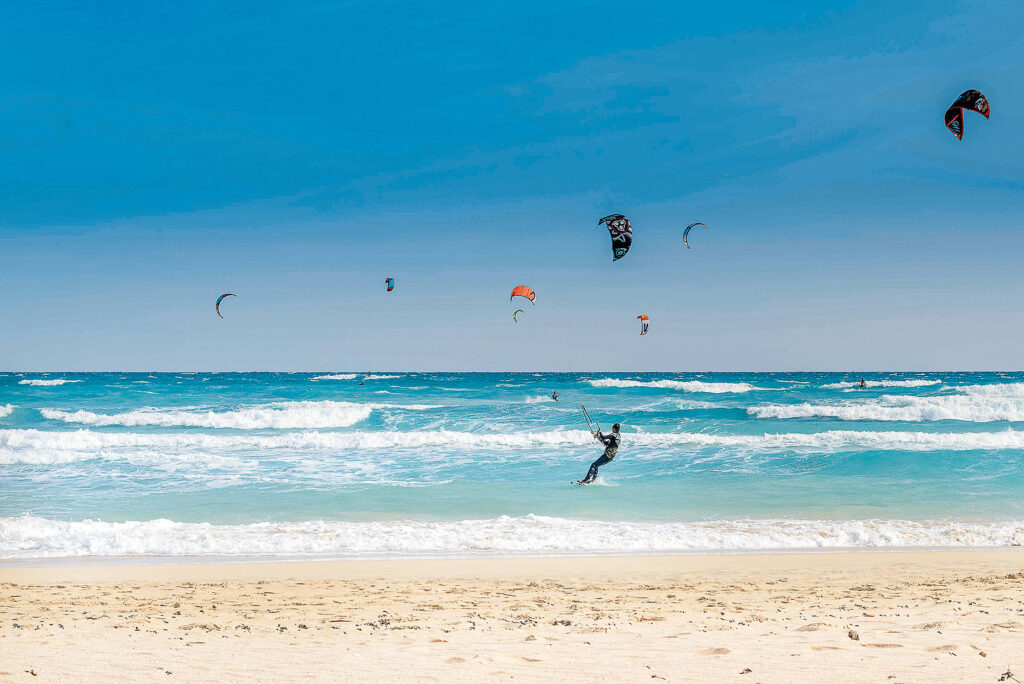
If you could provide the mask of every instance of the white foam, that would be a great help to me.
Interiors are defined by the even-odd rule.
[[[164,555],[171,556],[251,555],[348,557],[448,555],[453,556],[630,553],[671,553],[705,551],[770,551],[837,548],[923,548],[1003,547],[1024,545],[1024,521],[987,522],[947,520],[739,520],[688,522],[623,522],[582,520],[529,515],[491,519],[432,522],[409,520],[361,522],[315,521],[221,525],[177,522],[165,519],[123,522],[49,520],[38,517],[0,518],[0,557],[4,560],[59,557]]]
[[[199,477],[206,477],[205,473],[197,471],[197,467],[229,470],[235,472],[244,472],[253,470],[258,464],[253,461],[225,455],[193,450],[182,450],[176,451],[164,449],[157,450],[134,448],[129,450],[105,449],[101,451],[32,449],[0,449],[0,465],[60,465],[97,460],[128,463],[167,470],[177,470],[183,466],[191,468],[190,474]]]
[[[316,376],[310,379],[314,381],[331,380],[353,380],[358,376],[352,372],[347,374],[340,374],[326,375]]]
[[[6,404],[4,405],[0,405],[0,418],[6,417],[11,414],[15,406],[10,404]]]
[[[610,378],[586,380],[595,388],[609,388],[613,387],[622,388],[649,388],[670,389],[688,392],[711,393],[741,393],[761,389],[747,383],[714,383],[699,381],[687,381],[665,380],[643,381],[629,380]]]
[[[396,379],[403,377],[403,375],[377,375],[371,374],[364,377],[367,380]]]
[[[328,432],[308,431],[271,435],[230,435],[187,433],[117,433],[88,430],[64,431],[43,431],[32,429],[0,429],[0,463],[45,462],[35,454],[52,453],[56,462],[102,457],[114,452],[133,449],[158,450],[168,453],[192,450],[214,452],[283,450],[312,451],[415,449],[500,450],[587,447],[594,446],[593,436],[585,430],[542,431],[523,434],[462,432],[443,430],[403,432]],[[867,449],[880,451],[985,450],[1024,449],[1024,431],[949,433],[835,430],[813,433],[769,433],[754,435],[733,435],[696,432],[671,433],[629,432],[622,435],[623,447],[651,449],[679,447],[731,447],[771,451],[784,450],[838,451]],[[25,460],[24,453],[34,454]]]
[[[528,404],[545,403],[554,403],[556,400],[549,395],[536,395],[538,396],[525,397],[524,403]]]
[[[348,427],[368,418],[374,409],[428,410],[439,407],[427,405],[366,404],[330,401],[300,401],[267,404],[220,412],[209,410],[143,408],[115,414],[101,414],[83,410],[75,411],[40,409],[40,413],[47,419],[75,423],[103,426],[121,425],[126,426],[179,426],[244,429],[275,429]]]
[[[704,446],[742,447],[766,450],[791,449],[804,449],[826,451],[859,450],[896,451],[952,451],[1018,449],[1024,448],[1024,431],[1007,430],[995,432],[946,433],[835,430],[815,433],[767,433],[760,435],[728,435],[697,433],[671,435],[674,443]],[[659,441],[665,439],[661,435],[645,433],[636,436],[636,443],[646,445],[657,445]]]
[[[223,435],[188,433],[157,434],[153,433],[119,433],[88,430],[66,431],[44,431],[32,429],[0,430],[0,448],[11,450],[40,450],[93,452],[110,449],[141,448],[155,449],[254,450],[282,449],[297,450],[380,449],[438,447],[466,449],[523,449],[542,446],[594,445],[593,435],[586,430],[537,432],[528,435],[503,433],[479,433],[438,430],[415,432],[328,432],[308,431],[269,435]]]
[[[728,408],[731,406],[725,403],[704,401],[688,399],[680,399],[672,401],[671,405],[681,410],[714,410],[719,409]],[[637,407],[631,410],[645,412],[653,412],[664,411],[663,405],[658,404],[653,405]]]
[[[954,420],[971,422],[1024,421],[1024,382],[996,385],[969,385],[955,388],[956,394],[925,396],[907,396],[883,395],[875,399],[821,404],[810,403],[792,404],[769,404],[749,408],[747,412],[760,418],[795,418],[830,417],[842,420],[891,421],[919,422],[924,421]]]
[[[973,385],[964,385],[953,388],[959,393],[972,396],[983,397],[1017,397],[1024,398],[1024,383],[1003,383],[999,384]]]
[[[865,382],[867,388],[882,387],[905,388],[912,388],[930,386],[941,384],[941,380],[934,380],[916,379],[914,380],[873,380]],[[860,384],[859,382],[838,382],[821,385],[820,387],[826,389],[836,389],[859,388]]]
[[[69,383],[75,383],[80,382],[80,380],[74,379],[23,379],[25,380],[20,380],[18,384],[22,385],[39,386],[57,386]]]

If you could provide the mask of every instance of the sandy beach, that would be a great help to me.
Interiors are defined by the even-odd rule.
[[[719,681],[780,682],[833,681],[1024,681],[1024,550],[760,555],[315,562],[200,565],[23,567],[0,569],[0,676],[5,681],[555,681]]]

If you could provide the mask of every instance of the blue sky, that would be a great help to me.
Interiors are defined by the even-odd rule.
[[[1021,369],[1024,218],[1024,4],[1006,2],[434,3],[333,2],[217,4],[182,1],[157,9],[131,3],[15,2],[0,7],[0,321],[0,367],[22,370],[298,370],[309,369],[596,370]],[[941,125],[945,108],[966,88],[980,88],[993,102],[990,121],[969,112],[962,143]],[[628,257],[612,264],[607,234],[596,219],[616,211],[631,217],[636,242]],[[530,284],[539,296],[519,325],[512,324],[508,293],[517,284]],[[682,247],[681,228],[698,219],[711,226]],[[223,321],[212,310],[217,294],[230,291]],[[651,334],[639,338],[638,313],[651,315]],[[385,294],[384,277],[397,279],[396,292]]]

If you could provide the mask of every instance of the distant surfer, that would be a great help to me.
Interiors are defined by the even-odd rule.
[[[551,396],[552,400],[557,402],[558,400],[558,395],[557,391],[553,391],[552,395]]]
[[[592,463],[585,478],[576,483],[580,485],[585,485],[590,484],[597,478],[599,466],[600,467],[612,461],[617,453],[620,441],[620,424],[617,423],[612,426],[612,432],[608,435],[604,435],[599,429],[594,435],[597,440],[602,442],[605,446],[605,451],[599,458]]]
[[[859,388],[865,388],[867,387],[865,379],[862,378],[860,381],[859,386]]]

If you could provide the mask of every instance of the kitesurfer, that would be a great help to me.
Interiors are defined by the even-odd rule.
[[[860,381],[859,386],[859,388],[866,388],[866,383],[865,379],[862,378]]]
[[[557,391],[553,391],[552,395],[551,396],[552,400],[557,402],[558,400],[558,395]]]
[[[600,430],[595,434],[595,438],[606,446],[604,453],[596,460],[591,465],[585,478],[577,482],[577,484],[584,485],[592,483],[597,477],[599,467],[612,461],[617,453],[620,441],[620,424],[617,423],[612,426],[612,432],[608,435],[604,435]]]

